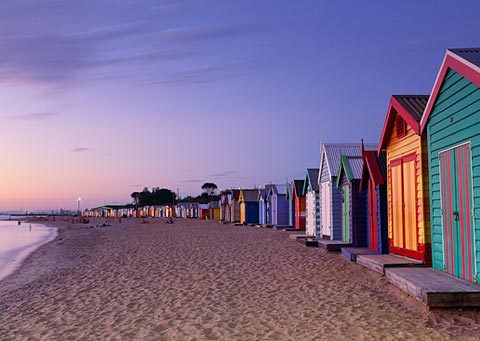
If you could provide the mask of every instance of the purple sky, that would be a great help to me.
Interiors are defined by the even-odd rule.
[[[76,197],[82,196],[82,206],[91,207],[99,204],[128,202],[130,193],[148,185],[180,189],[180,195],[197,194],[203,181],[213,181],[222,188],[285,182],[286,177],[304,177],[305,168],[318,166],[320,141],[337,142],[378,142],[390,94],[429,94],[446,48],[451,47],[478,47],[478,16],[480,5],[477,1],[283,1],[277,0],[243,1],[48,1],[4,0],[0,2],[0,120],[2,164],[0,168],[0,210],[60,207],[74,208]]]

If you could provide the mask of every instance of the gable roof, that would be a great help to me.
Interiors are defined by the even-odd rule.
[[[314,191],[318,191],[318,181],[317,181],[319,173],[319,169],[317,168],[308,168],[306,172],[303,189],[302,190],[302,194],[305,195],[309,187],[311,187]]]
[[[285,183],[286,189],[286,198],[287,200],[291,200],[293,196],[293,181],[291,182],[286,181],[286,185]]]
[[[274,185],[270,185],[270,189],[268,190],[267,195],[269,196],[273,193],[277,194],[278,195],[285,195],[286,193],[286,185],[276,184]]]
[[[390,137],[391,132],[394,126],[396,114],[400,115],[413,130],[418,135],[420,135],[420,122],[429,97],[428,95],[392,95],[388,108],[378,147],[378,154],[381,150],[385,149]]]
[[[243,195],[243,201],[246,202],[258,202],[258,189],[242,189],[241,192],[241,198]]]
[[[337,183],[337,187],[340,185],[342,172],[345,172],[346,177],[349,181],[358,180],[361,178],[362,172],[362,164],[363,166],[362,156],[353,156],[347,157],[349,156],[342,155],[340,160],[340,164],[338,172]]]
[[[240,193],[240,189],[232,189],[232,190],[234,201],[238,201],[239,199]]]
[[[320,169],[322,169],[322,163],[326,162],[329,167],[330,177],[337,176],[339,171],[341,155],[344,155],[348,157],[361,157],[362,149],[361,143],[344,143],[340,144],[336,143],[323,143],[322,146],[321,160],[320,165]],[[370,150],[376,150],[378,145],[374,144],[365,144],[365,149]],[[318,186],[318,180],[317,182],[317,188]]]
[[[462,49],[448,49],[445,55],[432,90],[421,121],[421,132],[423,133],[434,105],[439,93],[444,80],[447,74],[450,69],[455,71],[474,84],[480,87],[480,48],[466,48]]]
[[[264,189],[258,189],[257,200],[259,201],[265,198],[265,196],[266,190]]]
[[[294,183],[293,190],[293,194],[296,196],[303,196],[303,189],[305,181],[306,180],[293,180],[293,185]]]
[[[361,180],[360,187],[362,189],[366,188],[367,181],[370,177],[372,179],[375,185],[381,185],[385,184],[386,174],[386,154],[383,150],[378,156],[377,152],[371,151],[363,151],[362,156],[363,160]]]

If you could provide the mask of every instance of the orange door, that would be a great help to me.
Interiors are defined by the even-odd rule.
[[[417,243],[417,225],[416,202],[417,195],[416,188],[415,154],[413,154],[394,160],[390,163],[391,177],[391,201],[392,243],[393,247],[416,251],[418,250]]]

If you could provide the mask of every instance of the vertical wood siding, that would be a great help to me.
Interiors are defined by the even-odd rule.
[[[284,194],[279,194],[277,197],[277,225],[282,226],[289,225],[289,211],[290,201],[286,199],[286,195]]]
[[[336,177],[332,177],[332,180],[330,188],[330,200],[331,204],[330,208],[331,216],[331,240],[341,240],[342,236],[342,204],[341,200],[342,196],[342,189],[335,186],[336,181]]]
[[[354,247],[367,247],[367,228],[368,224],[367,213],[367,191],[360,191],[360,184],[358,180],[349,181],[344,172],[342,172],[339,189],[341,189],[345,186],[348,186],[349,194],[348,202],[349,208],[349,233],[350,237],[348,242],[352,243]],[[341,203],[345,199],[343,190],[341,190]],[[343,213],[342,215],[342,228],[343,226]]]
[[[427,133],[429,152],[429,161],[431,208],[432,246],[433,266],[437,269],[446,270],[445,251],[446,236],[444,236],[444,217],[443,213],[446,208],[441,198],[441,172],[439,162],[439,153],[464,143],[470,143],[471,163],[469,179],[472,188],[469,202],[473,207],[469,208],[473,217],[473,238],[472,245],[474,256],[472,267],[473,275],[476,281],[480,281],[479,271],[480,267],[480,89],[455,71],[450,70],[444,80],[427,124]]]
[[[397,136],[396,129],[392,129],[388,145],[386,149],[387,155],[387,169],[388,187],[387,191],[388,213],[388,237],[391,243],[402,243],[395,238],[406,238],[405,242],[408,248],[390,249],[395,252],[430,263],[430,231],[429,210],[428,177],[426,172],[427,166],[426,149],[426,136],[421,137],[415,134],[412,128],[407,125],[406,135],[402,137]],[[397,167],[391,167],[393,162],[403,157],[414,154],[414,168],[412,174],[407,167],[403,169],[406,174],[415,177],[413,184],[413,188],[403,188],[403,193],[406,194],[412,193],[409,201],[416,200],[415,206],[413,207],[415,220],[411,223],[417,226],[410,231],[403,231],[402,217],[395,212],[401,213],[400,209],[396,211],[394,206],[395,202],[393,195],[401,191],[402,182],[399,177],[401,176],[401,166]],[[408,183],[407,180],[402,183]]]
[[[322,184],[330,180],[330,174],[327,165],[326,160],[324,160],[319,171],[320,176],[319,185],[319,216],[321,232],[320,236],[324,237],[322,238],[330,237],[330,228],[326,227],[327,221],[329,225],[330,223],[325,216],[325,218],[322,216],[323,212],[323,208],[324,204],[323,201],[325,197],[325,194],[322,194]],[[320,158],[326,158],[325,152]]]
[[[295,228],[298,229],[303,229],[305,228],[306,220],[306,200],[304,196],[296,196],[295,199]]]
[[[233,219],[233,222],[239,222],[241,221],[240,206],[239,202],[235,200],[232,206],[232,211],[231,215]]]
[[[308,191],[306,194],[306,234],[312,235],[316,235],[315,216],[316,212],[315,211],[316,202],[315,204],[315,192],[313,191]]]

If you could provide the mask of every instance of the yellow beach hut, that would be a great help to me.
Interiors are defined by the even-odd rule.
[[[428,96],[420,95],[393,95],[391,99],[388,109],[378,149],[379,156],[382,151],[386,151],[387,169],[388,234],[389,246],[389,252],[422,261],[427,265],[431,265],[431,244],[429,208],[429,197],[427,151],[427,143],[426,136],[420,133],[420,121],[428,100]]]

